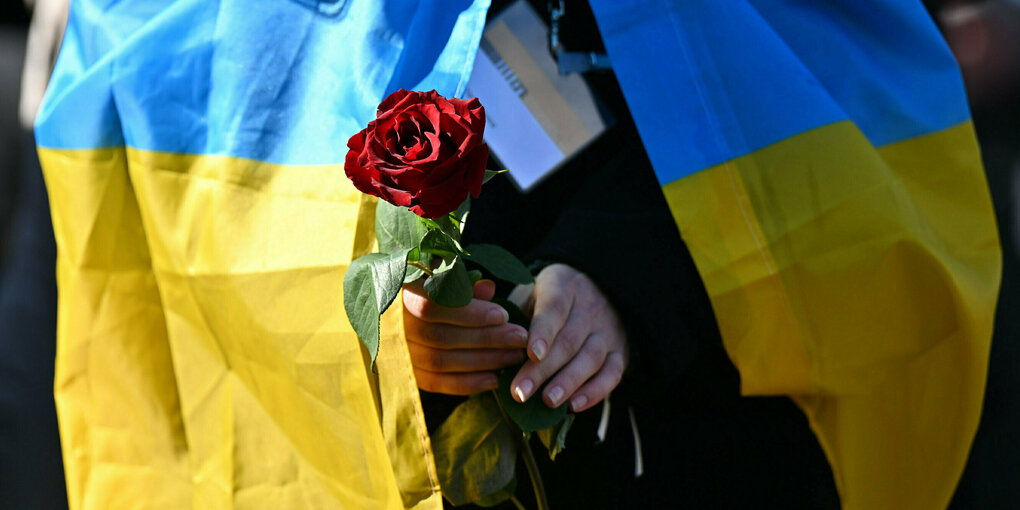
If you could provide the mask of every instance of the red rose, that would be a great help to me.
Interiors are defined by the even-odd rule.
[[[401,89],[388,96],[378,107],[377,118],[348,141],[349,151],[345,160],[345,172],[357,189],[399,206],[403,206],[422,217],[435,218],[455,210],[470,193],[477,198],[481,188],[489,151],[483,140],[485,121],[484,109],[477,98],[466,100],[444,98],[435,91],[425,92],[408,91]]]

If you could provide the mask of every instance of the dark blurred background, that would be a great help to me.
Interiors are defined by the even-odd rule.
[[[67,0],[0,0],[0,509],[54,509],[67,507],[52,391],[56,317],[55,250],[44,185],[30,128],[63,28]],[[964,76],[998,221],[1004,257],[1004,271],[997,315],[983,416],[969,461],[951,507],[955,509],[990,508],[1020,508],[1020,277],[1020,42],[1020,0],[959,1],[925,1],[956,56]]]
[[[1020,508],[1020,272],[1020,127],[1020,0],[1006,0],[971,2],[949,0],[926,2],[959,62],[967,88],[974,121],[997,217],[1003,253],[1003,277],[997,310],[983,415],[968,464],[951,506],[955,509],[993,509]]]
[[[48,509],[67,508],[52,386],[55,351],[56,296],[55,275],[55,247],[44,185],[29,126],[49,73],[52,53],[58,44],[64,1],[41,0],[37,5],[28,5],[21,0],[0,0],[0,174],[0,509]],[[32,8],[38,15],[36,23],[50,24],[34,30],[34,63],[24,72]],[[19,104],[23,99],[26,107],[19,121]],[[23,78],[27,87],[22,95]]]

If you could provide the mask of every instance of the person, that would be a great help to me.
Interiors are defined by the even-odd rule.
[[[534,348],[512,338],[522,327],[510,324],[492,326],[484,319],[499,306],[486,301],[494,292],[491,282],[479,282],[474,303],[459,310],[430,309],[418,288],[404,290],[404,325],[429,429],[434,431],[461,400],[446,394],[465,395],[495,387],[493,369],[519,364],[518,357],[495,363],[526,346],[529,367],[514,379],[531,378],[542,391],[524,394],[555,406],[551,391],[564,378],[595,385],[565,384],[564,399],[577,414],[564,450],[552,463],[534,442],[552,508],[727,508],[760,507],[763,500],[775,508],[838,508],[839,502],[829,466],[801,411],[786,397],[741,398],[738,373],[726,355],[703,283],[677,230],[613,75],[592,75],[586,79],[615,109],[616,126],[530,193],[520,193],[508,179],[492,179],[472,206],[464,241],[500,244],[527,260],[541,262],[534,286],[501,291],[531,310],[537,326],[554,325],[528,339],[545,337],[565,355],[537,357]],[[561,371],[565,359],[586,364],[574,373]],[[524,502],[530,497],[529,485],[520,481],[516,495]],[[674,303],[683,313],[664,313],[659,303]],[[616,368],[606,363],[613,352],[626,365]],[[607,422],[602,424],[606,396],[610,402]],[[617,236],[626,242],[604,243]],[[579,345],[561,338],[580,339]]]
[[[845,10],[819,6],[794,9],[765,4],[735,8],[707,5],[620,5],[594,0],[591,5],[616,75],[601,85],[623,122],[529,196],[496,182],[475,204],[465,237],[506,245],[520,255],[543,262],[534,289],[514,289],[534,304],[527,361],[511,387],[524,399],[549,380],[541,396],[548,405],[569,401],[579,414],[565,452],[545,472],[552,501],[566,507],[825,508],[926,508],[947,506],[963,467],[980,413],[1001,257],[988,195],[956,65],[920,5]],[[416,289],[404,290],[405,322],[419,387],[462,395],[493,386],[491,370],[513,364],[519,329],[483,321],[492,290],[486,282],[476,289],[476,302],[460,313],[429,307]],[[628,460],[638,456],[624,413],[614,411],[606,442],[594,445],[599,415],[589,409],[611,389],[613,409],[629,408],[641,434],[642,475],[636,478]],[[619,388],[610,352],[630,363]],[[426,410],[452,405],[447,399],[425,393]],[[959,197],[959,214],[947,212]]]
[[[372,249],[373,200],[362,196],[344,175],[345,142],[373,118],[378,103],[398,88],[434,88],[447,95],[460,94],[476,50],[488,3],[479,0],[441,3],[289,1],[266,3],[194,0],[165,4],[82,0],[71,4],[67,31],[34,129],[56,236],[58,297],[55,399],[70,508],[441,508],[441,497],[396,310],[382,319],[382,346],[373,366],[344,314],[342,281],[350,261]]]

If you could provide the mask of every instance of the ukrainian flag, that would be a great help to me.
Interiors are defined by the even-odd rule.
[[[618,79],[679,228],[708,290],[728,354],[739,370],[745,395],[790,395],[807,416],[831,464],[844,508],[945,508],[963,469],[980,415],[1001,266],[1000,247],[988,191],[957,65],[920,3],[896,1],[836,2],[592,0],[593,8]]]
[[[343,312],[341,284],[350,260],[373,249],[374,201],[360,194],[342,172],[347,139],[374,117],[375,107],[387,93],[402,87],[460,95],[469,76],[487,10],[488,1],[180,0],[169,2],[75,0],[54,74],[37,122],[36,135],[49,192],[58,247],[59,313],[55,389],[70,508],[442,508],[441,499],[397,305],[384,318],[376,374]]]

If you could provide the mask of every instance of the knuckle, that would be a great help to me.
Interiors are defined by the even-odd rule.
[[[430,374],[421,370],[416,369],[414,372],[416,379],[417,384],[420,389],[430,392],[436,392],[436,387],[434,379]]]
[[[571,303],[566,299],[558,299],[552,302],[552,307],[556,314],[562,317],[568,316],[571,307]]]
[[[420,297],[416,300],[418,301],[416,307],[422,317],[427,317],[435,314],[437,305],[434,301]]]
[[[563,370],[557,377],[557,381],[564,389],[568,393],[575,391],[586,379],[583,374],[581,374],[574,370]]]
[[[612,380],[614,386],[621,381],[624,370],[624,364],[621,356],[613,355],[608,358],[603,368],[608,377]]]
[[[561,263],[557,263],[549,266],[547,268],[549,275],[559,280],[564,281],[568,280],[574,272],[569,265]]]
[[[579,272],[574,271],[569,274],[567,278],[567,284],[571,290],[575,292],[582,291],[587,283],[587,278],[584,274]]]
[[[582,357],[582,361],[595,370],[607,364],[605,353],[597,349],[592,348],[590,349],[582,349],[577,356]]]
[[[464,310],[464,319],[474,326],[481,326],[492,323],[489,320],[490,314],[500,312],[501,307],[489,302],[476,300],[470,304]]]
[[[425,314],[425,308],[429,300],[423,298],[419,295],[406,289],[403,292],[403,301],[405,309],[414,315],[420,317]]]
[[[569,353],[577,353],[581,348],[584,342],[583,336],[570,329],[563,329],[557,337],[554,343],[558,343],[562,342],[562,348]]]
[[[600,299],[591,291],[586,291],[585,296],[587,297],[583,301],[583,309],[585,314],[592,317],[599,318],[609,316],[609,311],[607,304],[604,300]]]
[[[426,358],[427,368],[435,372],[442,372],[447,364],[445,357],[445,353],[435,350],[430,352]]]
[[[426,323],[422,328],[421,333],[426,341],[432,344],[439,344],[442,340],[442,336],[440,325],[433,323]]]
[[[450,393],[461,395],[470,395],[481,391],[482,381],[482,377],[472,374],[470,375],[458,376],[451,383]]]
[[[567,300],[561,296],[557,296],[556,298],[544,300],[541,304],[542,308],[541,310],[536,309],[536,314],[539,313],[547,318],[562,318],[567,316],[569,309]]]

